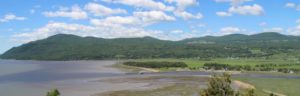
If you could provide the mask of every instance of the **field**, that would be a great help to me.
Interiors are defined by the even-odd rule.
[[[253,68],[257,68],[257,66],[261,65],[276,64],[276,66],[269,66],[276,69],[281,68],[287,68],[300,69],[300,61],[299,61],[296,59],[278,59],[275,55],[274,58],[269,59],[261,58],[219,58],[207,60],[191,59],[144,59],[132,60],[135,61],[145,62],[150,61],[160,61],[177,62],[185,62],[188,66],[189,69],[201,69],[205,63],[214,63],[227,64],[231,66],[250,66]],[[161,68],[160,70],[172,70],[172,68],[168,68],[168,69]],[[291,65],[286,65],[288,64],[293,64]]]
[[[276,59],[271,59],[253,58],[215,58],[217,59],[206,60],[188,59],[139,59],[135,61],[165,61],[174,62],[176,61],[181,62],[185,62],[190,67],[201,67],[206,63],[218,63],[234,65],[249,65],[254,67],[255,65],[262,64],[289,64],[300,63],[300,61],[296,60],[292,60]],[[300,68],[300,66],[293,66],[293,68],[298,67],[296,68]]]
[[[288,96],[296,96],[300,94],[300,90],[299,92],[300,86],[300,80],[298,79],[288,79],[270,78],[233,78],[250,84],[251,84],[255,86],[258,94],[260,94],[260,96],[268,96],[268,95],[264,93],[269,92],[273,92],[281,94]]]

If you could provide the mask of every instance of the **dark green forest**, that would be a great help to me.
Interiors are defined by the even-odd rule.
[[[234,34],[222,36],[210,36],[195,38],[191,38],[178,41],[174,41],[160,40],[152,37],[130,38],[123,38],[109,39],[90,37],[81,37],[73,35],[64,34],[60,34],[52,36],[42,40],[33,41],[11,49],[6,52],[0,56],[0,58],[4,59],[33,60],[89,60],[112,59],[129,59],[152,58],[196,58],[203,59],[229,57],[266,57],[271,56],[275,54],[286,53],[292,53],[296,51],[300,50],[300,37],[296,36],[283,35],[278,33],[270,32],[263,33],[252,35]]]

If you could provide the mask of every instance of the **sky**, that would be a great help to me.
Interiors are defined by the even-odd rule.
[[[19,46],[28,42],[43,39],[56,34],[72,34],[80,36],[90,36],[104,38],[124,38],[150,36],[165,40],[181,40],[187,38],[200,37],[209,35],[218,36],[232,34],[257,34],[263,32],[277,32],[288,35],[300,35],[300,0],[0,0],[0,54],[13,47]]]

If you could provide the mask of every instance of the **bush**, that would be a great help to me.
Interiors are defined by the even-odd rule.
[[[231,87],[232,79],[231,81],[231,76],[229,74],[225,73],[224,74],[220,76],[214,75],[213,76],[209,81],[206,89],[201,90],[201,96],[255,96],[254,91],[253,89],[249,89],[246,93],[242,94],[238,91],[234,91],[233,87],[232,89]]]
[[[204,65],[204,69],[208,69],[221,70],[227,69],[229,66],[228,64],[224,64],[214,63],[205,63]]]
[[[251,66],[247,65],[243,66],[239,65],[236,65],[232,66],[227,64],[213,63],[205,63],[203,68],[207,70],[209,69],[220,70],[234,70],[239,71],[244,70],[249,71],[253,70]]]
[[[60,92],[56,89],[54,89],[52,90],[46,93],[48,94],[45,96],[60,96]]]
[[[151,61],[149,62],[127,62],[123,63],[124,65],[133,66],[139,67],[154,68],[162,68],[177,67],[182,67],[180,68],[188,67],[186,63],[182,62],[159,62]]]

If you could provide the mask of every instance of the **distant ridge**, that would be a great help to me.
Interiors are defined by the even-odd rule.
[[[284,35],[279,33],[273,32],[266,32],[252,35],[236,34],[227,35],[223,36],[208,36],[195,38],[191,38],[178,41],[174,41],[162,40],[155,38],[151,37],[127,38],[122,38],[108,39],[92,37],[82,37],[74,35],[66,34],[60,34],[54,35],[42,40],[39,40],[24,44],[18,47],[15,47],[5,52],[0,58],[6,59],[39,60],[75,60],[98,59],[114,59],[120,56],[123,58],[129,58],[133,59],[138,58],[190,58],[227,57],[243,57],[264,56],[276,54],[279,52],[290,50],[300,50],[300,36],[294,36]],[[263,54],[250,52],[254,49],[257,50],[261,50]]]

